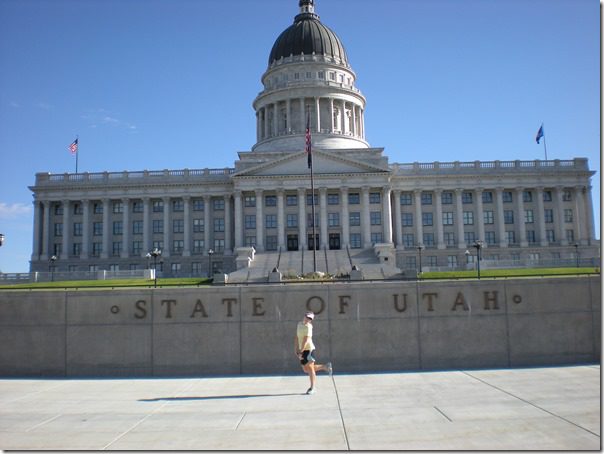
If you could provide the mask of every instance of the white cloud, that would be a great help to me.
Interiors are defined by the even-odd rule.
[[[94,128],[105,125],[117,128],[121,128],[133,131],[137,129],[136,125],[120,119],[118,114],[115,114],[103,108],[90,110],[81,115],[81,118],[85,120],[89,123],[89,127]]]
[[[0,201],[0,220],[7,221],[18,220],[26,217],[30,217],[32,213],[33,208],[31,204],[19,203],[8,204]]]

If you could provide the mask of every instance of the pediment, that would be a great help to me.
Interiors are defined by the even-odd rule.
[[[317,150],[313,152],[313,172],[315,175],[330,174],[351,174],[374,173],[388,173],[390,169],[380,167],[360,161],[340,156]],[[234,174],[233,177],[270,176],[305,175],[309,173],[308,162],[308,158],[306,152],[302,152],[290,154],[285,157],[281,157],[274,160],[263,163]]]

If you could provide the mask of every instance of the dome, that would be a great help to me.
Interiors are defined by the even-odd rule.
[[[322,55],[328,58],[332,58],[337,63],[348,66],[348,59],[344,48],[340,40],[333,31],[321,23],[319,16],[315,14],[312,8],[314,2],[307,0],[300,1],[301,8],[305,6],[308,8],[296,16],[292,25],[282,32],[273,45],[269,58],[269,67],[277,60],[291,55],[298,56],[302,54],[307,55]]]

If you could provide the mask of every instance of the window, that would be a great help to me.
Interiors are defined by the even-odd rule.
[[[328,194],[327,197],[328,205],[339,205],[339,194]]]
[[[152,223],[152,230],[154,234],[160,234],[164,232],[163,220],[153,220]]]
[[[74,211],[73,211],[75,215],[79,215],[83,214],[83,207],[81,203],[74,203]]]
[[[545,223],[553,223],[553,209],[545,209],[544,212],[544,219]]]
[[[466,225],[473,225],[474,223],[473,212],[471,211],[464,211],[463,214],[463,224]]]
[[[73,235],[76,236],[82,236],[83,229],[82,227],[82,223],[78,222],[74,222],[76,223],[73,223]]]
[[[370,224],[373,225],[381,225],[381,212],[379,211],[373,211],[371,212],[370,213]]]
[[[276,195],[269,195],[265,196],[265,206],[268,207],[272,207],[277,206],[277,199]],[[255,197],[253,201],[251,200],[248,201],[246,196],[245,206],[248,207],[252,207],[256,206],[255,201]]]
[[[92,245],[92,256],[99,256],[102,250],[102,243],[98,242],[93,242]]]
[[[403,243],[403,245],[406,247],[414,247],[415,245],[414,234],[403,234],[403,239],[402,237]]]
[[[563,201],[568,202],[568,201],[572,201],[572,194],[571,190],[567,189],[566,188],[563,192]]]
[[[401,216],[401,222],[403,227],[409,227],[413,226],[413,214],[411,213],[402,213]]]
[[[555,231],[553,230],[546,230],[546,238],[549,243],[554,243],[555,241]]]
[[[246,247],[256,247],[256,236],[254,235],[252,236],[246,236],[245,239],[245,243],[244,243]]]
[[[325,79],[325,72],[323,71],[319,71],[318,74],[319,79]]]
[[[564,209],[564,219],[565,223],[572,223],[573,221],[573,210],[571,209]]]
[[[265,227],[266,229],[273,228],[277,228],[277,216],[273,214],[268,214],[270,215],[266,215],[265,220]]]
[[[114,221],[112,227],[113,235],[122,235],[123,233],[123,222],[121,221]]]
[[[508,244],[515,244],[515,232],[513,231],[506,231],[506,239]]]
[[[482,194],[482,199],[483,203],[493,203],[493,193],[490,191],[484,191]]]
[[[441,203],[444,205],[449,205],[453,203],[453,193],[451,192],[443,192],[441,198]]]
[[[534,243],[536,242],[536,238],[535,231],[533,230],[527,230],[526,232],[526,236],[528,243]]]
[[[102,236],[103,227],[103,223],[101,222],[94,222],[93,225],[93,235],[96,236]]]
[[[469,232],[464,232],[464,242],[467,244],[472,244],[476,242],[476,239],[475,232],[471,231]]]
[[[360,204],[360,197],[359,193],[349,193],[348,197],[348,201],[349,205],[355,205]]]
[[[215,239],[214,242],[214,250],[216,253],[220,253],[224,252],[224,249],[225,243],[224,239]],[[218,269],[218,268],[221,264],[217,262],[213,262],[212,265],[214,269]]]
[[[297,206],[297,195],[287,195],[286,198],[286,205],[289,206]]]
[[[424,233],[423,236],[423,242],[424,246],[429,247],[435,246],[434,245],[434,234],[432,233]]]
[[[123,203],[120,201],[114,201],[112,204],[112,212],[116,214],[123,213]]]
[[[153,212],[163,212],[164,208],[163,201],[161,200],[154,200],[152,204],[152,208]]]
[[[63,224],[61,223],[55,223],[54,226],[54,236],[62,236],[63,228]]]
[[[142,241],[133,241],[132,244],[132,251],[133,255],[141,255],[142,253]]]
[[[454,232],[444,232],[444,241],[446,246],[455,246],[455,236]]]
[[[204,232],[205,223],[205,219],[201,219],[197,218],[199,219],[193,219],[193,232],[196,233],[200,233]]]
[[[205,244],[204,240],[200,239],[197,239],[193,241],[193,252],[196,253],[202,253],[202,252],[204,248],[204,244]]]
[[[307,194],[306,201],[308,207],[312,206],[313,202],[313,198],[311,194]],[[319,198],[316,193],[314,197],[314,204],[315,206],[319,206],[320,202]]]
[[[429,212],[426,212],[422,213],[422,225],[425,226],[432,226],[433,224],[433,213]]]
[[[184,248],[184,240],[173,240],[173,244],[172,251],[175,253],[182,253],[182,252]]]
[[[381,194],[378,192],[372,192],[369,194],[369,198],[370,204],[379,204],[381,201]]]
[[[494,215],[493,211],[484,211],[483,214],[483,222],[485,225],[488,224],[494,224]]]
[[[361,225],[360,218],[361,220],[360,213],[361,212],[350,212],[349,215],[349,225],[352,226],[359,226]]]
[[[96,214],[103,214],[103,204],[98,202],[94,202],[96,203],[93,203],[93,213]],[[57,214],[56,212],[55,214]]]
[[[416,257],[414,256],[406,256],[405,259],[405,267],[408,269],[415,269],[417,268],[417,264]]]
[[[298,215],[296,214],[287,214],[286,220],[288,229],[289,228],[294,228],[298,227]]]
[[[493,245],[496,243],[496,239],[495,232],[493,231],[486,231],[485,234],[485,240],[488,245]]]
[[[532,192],[530,191],[523,191],[523,202],[528,203],[532,202]]]
[[[273,236],[269,235],[270,236],[266,236],[266,250],[269,251],[274,251],[278,249],[278,245],[277,236]]]
[[[244,206],[247,207],[255,207],[256,205],[256,199],[255,195],[248,195],[244,196]],[[265,198],[266,206],[276,206],[276,196],[266,196]],[[274,198],[275,204],[273,205],[269,205],[268,203],[268,199],[270,198]]]
[[[55,243],[53,247],[53,255],[60,257],[62,254],[62,243]],[[53,269],[55,266],[56,265],[53,265]]]
[[[339,222],[340,216],[339,218],[339,213],[328,213],[328,226],[331,227],[338,227],[340,224],[340,220]]]
[[[72,248],[72,254],[75,256],[79,256],[81,253],[81,243],[73,243]]]
[[[350,247],[354,249],[361,248],[361,234],[359,233],[351,233],[350,236]]]
[[[224,232],[225,230],[225,225],[224,218],[215,218],[214,221],[214,232]]]
[[[504,224],[513,224],[514,222],[514,214],[513,210],[505,210],[504,213]]]
[[[162,250],[164,245],[162,240],[154,240],[152,243],[152,249],[155,250],[155,249]]]
[[[196,211],[203,211],[204,209],[204,203],[203,199],[193,199],[193,210]]]
[[[400,204],[403,205],[412,205],[412,194],[410,193],[402,193],[400,197]]]
[[[329,72],[329,76],[330,80],[336,81],[335,80],[335,72]]]
[[[244,219],[244,223],[245,229],[255,229],[256,227],[256,216],[254,215],[245,215]]]
[[[457,268],[458,264],[458,261],[457,256],[453,255],[449,255],[448,257],[447,255],[447,266],[450,268]]]
[[[225,206],[225,202],[223,198],[219,198],[221,199],[214,199],[213,202],[213,207],[215,211],[224,211]]]
[[[534,221],[534,217],[533,210],[525,210],[525,224],[532,224]]]
[[[513,201],[513,195],[511,191],[503,191],[502,195],[502,199],[504,203],[512,203]]]
[[[173,222],[173,233],[184,233],[184,220],[182,219],[174,219]]]
[[[202,266],[201,262],[195,262],[191,263],[191,271],[193,275],[201,275],[202,271]]]
[[[133,234],[142,234],[143,232],[143,226],[144,224],[142,220],[136,220],[138,221],[133,221],[132,226],[132,230]]]
[[[135,213],[143,213],[144,211],[144,204],[140,201],[134,201],[132,205],[132,212]]]
[[[428,266],[432,267],[436,267],[437,265],[437,256],[428,256]]]
[[[372,232],[371,235],[371,243],[373,244],[380,243],[383,241],[381,232]]]
[[[183,212],[184,210],[184,201],[181,199],[176,199],[172,201],[172,211],[175,212]]]
[[[421,204],[424,205],[432,205],[432,195],[431,193],[423,192],[421,194]]]
[[[543,192],[543,201],[546,202],[551,202],[552,200],[552,192],[549,190]]]
[[[453,212],[443,212],[442,215],[442,224],[445,225],[454,225],[454,221]]]
[[[566,231],[565,229],[565,234],[567,242],[572,243],[574,242],[574,231],[571,229],[567,229]]]
[[[116,242],[113,242],[112,245],[112,256],[119,256],[121,253],[122,246],[122,242],[120,241]]]
[[[470,192],[462,192],[462,203],[465,204],[469,204],[473,203],[473,194]]]
[[[307,227],[313,227],[313,218],[312,213],[308,213],[307,216]],[[315,213],[314,219],[315,223],[315,227],[319,227],[320,225],[320,218],[319,214]]]

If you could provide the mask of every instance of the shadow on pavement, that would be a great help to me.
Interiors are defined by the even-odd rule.
[[[144,402],[171,401],[209,400],[236,399],[254,398],[265,397],[277,397],[288,396],[307,395],[304,393],[288,393],[284,394],[258,394],[236,395],[209,396],[187,397],[162,397],[147,399],[140,399],[137,401]]]

